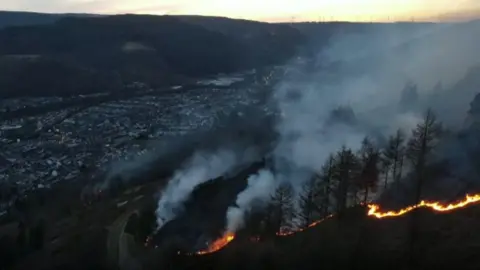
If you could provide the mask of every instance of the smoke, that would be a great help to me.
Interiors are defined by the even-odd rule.
[[[245,214],[254,207],[260,205],[264,205],[267,200],[269,195],[274,189],[276,185],[274,176],[272,172],[264,169],[259,171],[256,175],[251,175],[248,179],[248,184],[245,190],[238,194],[236,201],[236,206],[229,207],[227,211],[227,222],[226,231],[231,232],[235,232],[239,229],[244,226]]]
[[[206,135],[197,133],[196,136],[190,135],[171,137],[165,137],[161,140],[152,140],[147,143],[145,152],[140,155],[130,154],[126,160],[125,157],[121,159],[111,161],[109,165],[106,169],[106,174],[104,179],[95,186],[94,190],[105,190],[116,184],[123,183],[127,183],[139,180],[139,176],[146,179],[151,172],[161,176],[170,174],[172,167],[177,167],[191,154],[198,143],[199,139]]]
[[[174,219],[182,210],[183,203],[186,201],[197,186],[209,180],[220,177],[237,168],[246,164],[253,162],[259,158],[259,154],[255,148],[248,148],[242,151],[234,148],[222,148],[213,152],[203,152],[205,151],[196,152],[180,169],[175,172],[173,176],[169,181],[166,188],[162,192],[156,211],[158,230],[166,223]]]
[[[459,93],[458,86],[464,77],[472,77],[471,69],[480,63],[476,46],[480,40],[480,24],[474,22],[468,24],[440,25],[424,26],[413,34],[399,30],[392,26],[389,31],[379,30],[373,27],[368,31],[358,34],[339,33],[331,38],[329,47],[319,52],[316,63],[323,68],[307,74],[302,67],[309,59],[298,60],[286,66],[287,74],[274,90],[271,99],[279,114],[275,127],[278,137],[273,154],[274,169],[276,181],[288,181],[297,190],[313,173],[318,172],[328,156],[345,146],[354,150],[358,150],[364,137],[386,138],[400,128],[408,132],[422,121],[424,111],[431,105],[447,126],[454,126],[465,118],[468,105],[475,93],[474,87],[463,87]],[[264,192],[273,180],[266,176],[253,176],[249,181],[249,186],[237,197],[237,206],[229,209],[227,215],[227,229],[234,231],[242,225],[245,213],[252,207],[250,202],[254,199],[267,200],[270,193]],[[417,85],[418,99],[409,101],[408,108],[404,109],[400,107],[401,96],[406,84],[413,81]],[[340,106],[346,106],[352,110],[354,115],[353,121],[348,122],[332,117],[332,112]],[[440,81],[445,88],[441,93],[434,93],[435,87]],[[442,102],[432,102],[432,94],[440,94]],[[250,184],[255,179],[257,184]]]
[[[456,124],[465,118],[465,112],[474,96],[474,91],[456,91],[458,82],[467,76],[472,67],[480,64],[480,60],[476,46],[480,40],[479,35],[473,35],[480,32],[480,23],[421,26],[417,31],[406,32],[393,26],[383,29],[373,27],[360,34],[339,33],[331,38],[329,47],[319,53],[316,61],[329,63],[341,62],[334,71],[322,70],[297,78],[287,78],[275,90],[274,100],[284,117],[280,118],[277,125],[280,141],[276,150],[277,155],[287,159],[297,166],[316,170],[330,153],[335,151],[343,145],[355,149],[359,147],[362,137],[374,134],[389,135],[399,128],[408,131],[421,121],[424,112],[428,106],[434,106],[434,110],[444,115],[448,111],[450,121],[447,125]],[[355,127],[338,124],[327,125],[331,111],[338,106],[349,106],[357,117]],[[418,86],[419,100],[412,100],[408,110],[403,111],[399,110],[399,102],[406,83],[411,81]],[[440,82],[447,90],[440,94],[447,97],[442,104],[428,104],[434,87]],[[295,99],[291,98],[290,91],[296,91]],[[456,110],[450,111],[453,106]]]

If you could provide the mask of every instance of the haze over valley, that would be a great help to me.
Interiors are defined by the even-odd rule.
[[[480,265],[470,249],[479,239],[473,228],[478,222],[479,181],[480,61],[477,45],[480,41],[480,22],[363,23],[337,22],[269,23],[220,17],[188,16],[57,14],[0,12],[0,240],[0,269],[232,269],[290,269],[322,267],[328,269],[429,269],[451,263],[470,270]]]

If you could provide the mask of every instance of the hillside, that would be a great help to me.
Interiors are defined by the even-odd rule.
[[[246,44],[251,50],[255,51],[255,57],[264,61],[274,61],[274,59],[267,59],[275,56],[287,57],[294,53],[295,44],[304,44],[308,39],[296,29],[290,25],[274,24],[265,23],[254,21],[236,19],[232,19],[220,17],[190,16],[177,16],[182,21],[201,26],[208,30],[221,33],[234,39],[241,43]]]
[[[188,256],[175,260],[175,269],[336,269],[408,269],[409,258],[407,252],[409,248],[411,214],[395,218],[381,220],[367,217],[364,208],[356,208],[350,210],[348,214],[341,220],[334,218],[328,220],[304,232],[290,236],[256,242],[252,242],[246,239],[236,239],[228,246],[219,252],[208,255],[198,256]],[[478,269],[480,262],[476,256],[476,248],[480,239],[480,235],[472,229],[480,224],[479,206],[477,205],[447,213],[437,213],[423,209],[418,210],[418,234],[414,246],[415,254],[414,258],[417,263],[418,269],[442,269],[447,265],[454,265],[460,269]]]
[[[298,30],[259,23],[265,30],[255,39],[238,39],[218,31],[207,29],[196,23],[189,23],[174,16],[157,16],[119,15],[103,17],[63,18],[51,24],[10,27],[0,30],[0,87],[3,95],[40,94],[68,94],[104,91],[110,91],[132,82],[140,81],[155,87],[183,81],[189,78],[195,78],[224,73],[234,72],[283,62],[292,56],[304,40]],[[244,23],[233,21],[229,29],[233,27],[246,28]],[[98,81],[108,82],[106,86]]]
[[[30,12],[0,11],[0,29],[5,27],[18,26],[34,25],[43,24],[49,24],[53,23],[62,18],[67,17],[83,17],[96,16],[98,15],[86,14],[50,14]]]

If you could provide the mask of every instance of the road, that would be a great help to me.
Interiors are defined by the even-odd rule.
[[[136,210],[128,210],[115,220],[109,228],[109,231],[107,241],[107,253],[108,259],[110,263],[118,266],[122,269],[127,270],[132,270],[141,269],[140,264],[136,262],[129,252],[129,247],[133,241],[132,236],[124,233],[126,227],[130,217],[133,215],[139,215],[139,212]]]

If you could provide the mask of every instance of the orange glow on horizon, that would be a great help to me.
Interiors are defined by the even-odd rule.
[[[218,0],[138,0],[134,1],[126,0],[44,0],[40,3],[36,0],[25,0],[23,1],[1,1],[0,10],[17,10],[56,13],[94,13],[113,14],[134,13],[139,14],[176,15],[183,14],[230,17],[274,22],[285,21],[403,21],[413,19],[417,21],[428,20],[432,21],[445,20],[462,20],[480,18],[480,0],[459,0],[455,1],[447,0],[351,0],[299,0],[295,1],[287,0],[238,0],[234,1]]]

